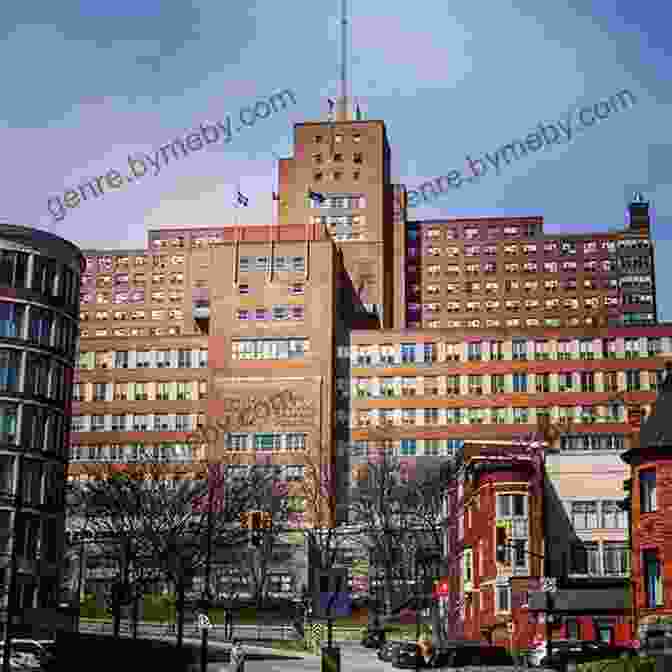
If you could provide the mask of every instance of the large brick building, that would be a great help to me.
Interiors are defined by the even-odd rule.
[[[613,544],[625,544],[625,530],[611,512],[626,471],[617,455],[632,445],[638,417],[653,403],[664,362],[672,356],[672,328],[656,325],[654,269],[647,203],[638,195],[630,205],[628,226],[608,233],[547,235],[540,217],[407,222],[404,187],[391,182],[389,143],[381,120],[301,123],[295,127],[295,155],[281,160],[277,225],[150,231],[147,250],[85,250],[87,268],[82,280],[80,366],[75,383],[71,476],[79,476],[82,462],[141,462],[148,453],[166,462],[168,469],[189,471],[205,449],[187,439],[199,427],[235,412],[236,421],[216,443],[215,458],[233,464],[266,460],[283,467],[282,476],[297,493],[307,462],[336,466],[338,496],[329,501],[330,522],[344,519],[353,470],[374,442],[408,457],[440,462],[471,440],[514,440],[545,422],[556,427],[547,462],[560,506],[573,527],[582,520],[578,539],[588,545],[590,562],[584,576],[609,573],[623,579],[628,572]],[[291,411],[279,413],[272,400],[280,391],[291,395]],[[576,483],[592,471],[601,473],[581,491]]]

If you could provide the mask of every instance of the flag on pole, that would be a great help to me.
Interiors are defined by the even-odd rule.
[[[248,207],[249,201],[250,200],[239,191],[238,189],[235,205],[240,205],[244,207]]]
[[[361,120],[361,111],[358,103],[356,106],[356,120]]]

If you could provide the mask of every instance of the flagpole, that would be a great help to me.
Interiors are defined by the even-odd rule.
[[[239,282],[239,276],[238,278],[239,270],[240,244],[238,226],[238,206],[237,202],[238,200],[239,186],[237,186],[236,200],[233,205],[234,207],[234,243],[235,247],[234,272],[234,287],[238,287]]]

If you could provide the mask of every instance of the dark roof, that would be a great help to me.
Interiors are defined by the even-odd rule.
[[[666,375],[651,413],[642,426],[640,433],[640,448],[650,448],[672,446],[672,406],[672,363],[667,362],[666,367]]]

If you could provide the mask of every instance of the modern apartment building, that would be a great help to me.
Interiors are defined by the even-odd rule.
[[[0,229],[0,436],[0,615],[4,639],[8,613],[23,613],[22,626],[35,621],[35,610],[56,608],[59,603],[60,570],[64,540],[64,491],[69,444],[72,385],[78,329],[79,292],[83,258],[77,247],[59,237],[29,228],[2,224]],[[44,626],[49,618],[41,611]]]

